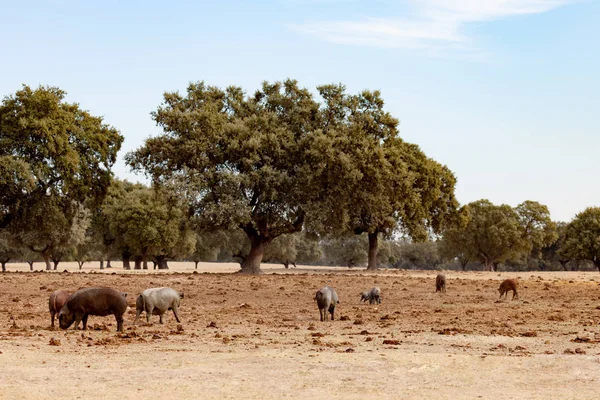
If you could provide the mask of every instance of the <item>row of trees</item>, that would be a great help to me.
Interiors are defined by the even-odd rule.
[[[125,267],[146,268],[150,260],[163,269],[170,258],[202,260],[233,258],[240,260],[242,273],[259,273],[262,260],[291,263],[325,258],[349,265],[360,265],[366,248],[368,269],[378,267],[378,257],[388,265],[399,261],[396,237],[422,250],[434,247],[447,259],[481,262],[489,270],[539,253],[558,254],[566,259],[595,259],[596,249],[585,255],[582,248],[595,246],[599,236],[589,224],[558,225],[552,222],[546,207],[530,200],[516,207],[496,206],[483,199],[460,208],[454,196],[455,177],[448,168],[427,157],[417,146],[403,141],[398,134],[398,121],[385,111],[379,92],[364,91],[353,96],[341,85],[318,86],[318,99],[291,79],[284,82],[266,83],[251,96],[238,87],[218,88],[199,83],[190,84],[185,95],[169,92],[152,116],[165,133],[147,140],[143,146],[124,157],[133,170],[145,173],[152,180],[152,187],[114,180],[111,171],[123,139],[118,131],[74,104],[64,102],[65,92],[53,87],[27,88],[5,98],[0,107],[0,262],[9,258],[33,259],[32,254],[38,254],[49,268],[67,257],[82,262],[91,258],[103,260],[122,259]],[[586,231],[589,241],[576,236]]]

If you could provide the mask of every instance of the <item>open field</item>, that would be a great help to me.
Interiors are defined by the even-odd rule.
[[[75,263],[59,264],[59,273],[0,273],[0,399],[84,398],[133,399],[144,398],[324,398],[339,399],[378,398],[481,398],[596,399],[600,394],[600,274],[591,272],[533,272],[519,273],[447,272],[448,293],[434,294],[435,271],[404,271],[388,270],[372,273],[357,269],[302,268],[286,270],[276,265],[266,265],[262,276],[230,275],[238,268],[236,264],[202,264],[195,275],[192,263],[171,263],[169,272],[107,270],[100,272],[96,263],[84,265],[83,273],[62,273],[79,270]],[[114,317],[90,317],[88,331],[51,331],[47,302],[50,292],[61,287],[72,290],[89,286],[111,286],[128,293],[129,310],[125,317],[125,333],[117,333]],[[180,310],[182,324],[178,325],[169,311],[164,325],[158,324],[158,316],[152,316],[153,325],[133,325],[136,295],[144,288],[168,285],[185,293]],[[316,290],[327,284],[337,289],[340,300],[334,322],[320,322],[313,297]],[[520,299],[497,302],[499,281],[509,277],[519,277]],[[359,304],[359,293],[376,285],[383,289],[382,305]],[[28,271],[28,264],[8,264],[9,271]]]

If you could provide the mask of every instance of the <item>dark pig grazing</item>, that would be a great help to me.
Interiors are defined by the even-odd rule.
[[[509,291],[513,291],[513,295],[511,299],[512,300],[516,298],[518,299],[517,287],[518,285],[516,280],[512,279],[506,279],[501,283],[499,288],[498,290],[500,294],[500,300],[504,294],[505,299],[506,298]]]
[[[71,293],[67,291],[63,290],[56,290],[50,294],[49,301],[49,311],[51,315],[51,327],[54,328],[55,324],[54,325],[55,315],[59,313],[61,309],[66,302]]]
[[[336,291],[332,288],[326,286],[317,291],[315,297],[319,309],[321,321],[328,321],[327,311],[331,314],[331,320],[334,320],[334,313],[336,305],[339,303],[338,297]]]
[[[59,324],[61,329],[68,329],[75,321],[74,329],[76,329],[81,321],[83,321],[83,329],[86,330],[88,315],[106,316],[111,314],[115,316],[117,324],[117,331],[123,331],[123,315],[126,311],[128,306],[124,294],[117,290],[105,287],[97,287],[95,288],[87,288],[81,289],[71,295],[59,312]]]
[[[444,274],[438,274],[436,278],[436,292],[446,292],[446,278]]]
[[[178,309],[180,305],[180,299],[184,298],[184,294],[167,287],[163,287],[159,288],[152,288],[144,290],[138,297],[136,301],[136,316],[134,322],[136,324],[142,312],[145,311],[147,321],[149,324],[151,315],[159,315],[159,322],[163,324],[163,317],[166,311],[172,310],[178,324],[180,321],[178,314]]]

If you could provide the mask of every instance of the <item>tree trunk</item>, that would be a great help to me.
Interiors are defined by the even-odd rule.
[[[52,270],[52,269],[50,261],[50,257],[49,253],[45,252],[42,252],[42,256],[44,260],[46,266],[46,270],[48,271]]]
[[[194,261],[195,263],[195,268],[197,271],[198,267],[199,261]]]
[[[125,270],[129,270],[131,269],[130,264],[130,256],[132,256],[128,253],[123,253],[122,255],[123,263],[123,267]]]
[[[6,263],[10,260],[6,259],[2,259],[4,260],[0,260],[1,268],[2,268],[2,272],[6,272]]]
[[[107,269],[112,268],[111,264],[111,260],[109,259],[108,258],[106,265],[106,267]]]
[[[148,254],[148,249],[143,249],[142,252],[142,269],[147,270],[148,268],[148,260],[147,262],[148,257],[147,252]]]
[[[84,261],[78,261],[79,269],[80,270],[81,270],[84,263]]]
[[[286,270],[287,269],[289,268],[289,262],[285,261],[287,262],[283,262],[283,264]]]
[[[378,240],[378,230],[373,233],[369,233],[368,236],[369,241],[368,258],[368,263],[367,270],[378,270],[377,260]]]
[[[469,261],[470,260],[466,260],[460,259],[462,260],[459,260],[463,272],[466,271],[466,267]]]
[[[600,260],[594,260],[593,262],[594,264],[600,273]]]
[[[142,257],[140,256],[136,256],[134,260],[134,269],[136,270],[140,270],[142,267]]]
[[[33,266],[34,262],[32,261],[27,261],[27,263],[28,263],[30,267],[30,271],[33,271],[34,270]]]
[[[499,262],[494,262],[493,264],[492,262],[492,267],[493,267],[492,271],[495,272],[499,271],[498,270],[498,268]]]
[[[158,256],[156,257],[157,261],[157,266],[159,270],[166,269],[168,269],[167,258],[166,256]]]
[[[569,261],[559,260],[559,262],[565,271],[569,271],[567,265]]]
[[[103,270],[104,268],[104,260],[100,260],[100,270]]]
[[[260,267],[261,262],[263,258],[266,244],[260,236],[256,236],[251,238],[250,237],[251,247],[250,251],[246,257],[242,260],[240,273],[256,275],[264,273],[263,272]]]
[[[484,270],[487,271],[493,271],[493,264],[491,262],[485,261],[484,264]]]

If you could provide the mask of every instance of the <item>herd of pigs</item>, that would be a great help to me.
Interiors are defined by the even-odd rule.
[[[49,296],[49,309],[51,317],[51,327],[54,328],[54,321],[57,313],[60,328],[67,329],[74,324],[74,330],[83,322],[83,330],[87,328],[87,320],[89,315],[101,316],[114,315],[117,323],[117,331],[123,331],[123,317],[128,307],[126,299],[127,294],[109,287],[95,287],[93,288],[82,288],[73,293],[63,290],[56,290]],[[151,315],[159,315],[159,321],[162,325],[164,315],[168,310],[172,310],[176,320],[180,322],[178,311],[180,300],[185,297],[183,293],[167,287],[149,288],[140,293],[136,300],[136,314],[134,325],[136,324],[142,312],[146,311],[146,319],[149,324]],[[314,299],[318,305],[321,321],[327,321],[329,312],[333,321],[335,308],[339,301],[336,291],[332,287],[325,286],[316,292]],[[381,304],[381,291],[379,287],[375,287],[368,291],[362,292],[360,302],[365,302]],[[501,298],[510,291],[514,292],[512,298],[518,297],[517,290],[517,282],[512,279],[506,279],[501,284],[498,290]],[[446,292],[446,276],[440,273],[436,278],[436,292]]]

